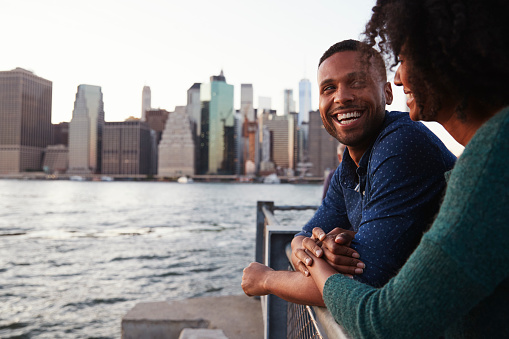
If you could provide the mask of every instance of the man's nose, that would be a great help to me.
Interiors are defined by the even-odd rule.
[[[355,100],[355,96],[353,92],[350,88],[346,87],[338,87],[334,95],[334,102],[338,104],[345,104],[351,102]]]

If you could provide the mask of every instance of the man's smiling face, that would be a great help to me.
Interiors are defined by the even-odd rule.
[[[385,116],[385,105],[392,103],[392,90],[390,84],[385,81],[385,73],[382,77],[379,70],[364,59],[362,54],[357,51],[342,51],[332,55],[322,62],[318,70],[319,100],[319,108],[323,124],[329,133],[342,143],[352,148],[367,148],[376,135],[382,124]]]

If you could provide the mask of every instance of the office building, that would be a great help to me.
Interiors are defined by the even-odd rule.
[[[104,112],[103,95],[100,87],[91,85],[79,85],[76,96],[72,119],[70,123],[69,134],[69,166],[68,173],[73,174],[82,174],[101,173],[102,138],[104,123]]]
[[[300,125],[304,122],[309,122],[309,112],[312,110],[311,105],[311,82],[307,79],[302,79],[299,83],[299,116],[298,125]]]
[[[295,124],[293,115],[283,116],[279,116],[272,112],[264,111],[259,118],[259,130],[262,130],[260,141],[262,145],[262,157],[261,162],[267,162],[267,152],[270,152],[270,161],[274,163],[278,175],[293,175],[295,167]],[[259,171],[263,171],[262,166]],[[269,141],[265,140],[269,137]]]
[[[200,98],[202,104],[201,117],[201,131],[199,143],[199,152],[198,174],[234,174],[235,169],[234,162],[235,157],[234,130],[234,86],[227,84],[222,70],[219,76],[211,76],[210,83],[201,85]]]
[[[149,126],[156,134],[156,141],[158,145],[160,141],[170,112],[166,110],[162,109],[150,109],[146,111],[145,120]]]
[[[62,122],[58,124],[52,124],[52,140],[51,145],[63,145],[68,146],[69,132],[69,122]]]
[[[240,97],[241,101],[240,105],[240,109],[242,116],[246,118],[250,122],[255,122],[256,120],[254,107],[253,96],[253,84],[241,84],[241,88]]]
[[[236,159],[236,174],[254,175],[255,154],[256,144],[256,139],[255,135],[257,126],[256,119],[256,112],[254,108],[253,97],[253,88],[252,84],[241,84],[241,104],[239,114],[236,121],[238,124],[236,130],[236,140],[238,149]]]
[[[337,155],[337,149],[339,145],[339,142],[327,132],[322,122],[319,111],[311,111],[309,117],[309,148],[308,153],[311,166],[307,171],[307,175],[319,177],[326,176],[330,170],[335,170],[339,163]]]
[[[151,158],[152,148],[151,131],[147,123],[139,120],[127,120],[123,122],[106,122],[104,126],[102,156],[102,174],[121,175],[152,175],[154,171],[151,167]]]
[[[68,149],[65,145],[61,144],[55,145],[50,145],[46,147],[44,156],[43,165],[43,172],[50,174],[60,174],[65,173],[68,167]]]
[[[192,128],[197,139],[201,133],[201,108],[200,93],[201,83],[195,83],[187,90],[187,98],[186,111],[189,117],[192,124]]]
[[[290,114],[291,112],[295,112],[295,101],[293,97],[293,90],[291,89],[285,89],[284,92],[284,110],[283,114],[286,115]]]
[[[192,131],[190,119],[186,111],[186,106],[176,106],[174,112],[170,114],[159,146],[158,177],[170,177],[191,176],[195,174],[195,148],[194,137]]]
[[[144,86],[142,92],[142,110],[141,119],[142,121],[146,121],[146,111],[151,109],[151,90],[149,86]]]
[[[13,70],[0,72],[0,173],[17,173],[27,171],[40,171],[42,167],[43,154],[45,147],[51,143],[52,135],[51,117],[52,97],[52,82],[37,76],[32,72],[19,68]]]

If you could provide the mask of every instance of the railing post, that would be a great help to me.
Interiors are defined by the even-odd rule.
[[[265,264],[275,270],[281,271],[288,270],[289,264],[285,254],[285,248],[291,241],[296,233],[300,231],[300,227],[284,226],[272,226],[270,225],[266,227],[266,233]],[[266,304],[267,318],[265,339],[274,339],[287,338],[287,301],[280,298],[275,295],[270,294],[265,296]]]
[[[264,245],[265,221],[265,216],[262,210],[263,205],[273,213],[274,209],[274,201],[257,201],[257,212],[256,238],[255,257],[255,261],[259,263],[264,263],[264,254],[265,250]]]

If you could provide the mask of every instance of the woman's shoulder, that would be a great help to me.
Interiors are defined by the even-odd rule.
[[[470,141],[466,146],[464,151],[460,158],[464,160],[471,157],[476,157],[478,161],[493,161],[496,163],[509,163],[509,106],[500,111],[491,118],[478,130]]]

